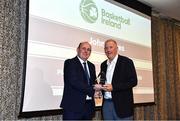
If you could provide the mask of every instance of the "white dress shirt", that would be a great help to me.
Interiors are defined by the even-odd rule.
[[[117,62],[118,56],[118,54],[117,54],[114,59],[110,62],[111,61],[107,60],[107,69],[106,76],[106,80],[105,84],[111,84],[112,82],[113,75],[115,67]],[[111,92],[107,92],[107,90],[104,94],[104,98],[107,99],[111,99],[112,97]]]
[[[87,61],[83,61],[80,57],[77,56],[80,62],[81,63],[83,68],[84,68],[84,64],[83,63],[85,62],[86,64],[87,69],[89,77],[90,79],[90,75],[89,68],[87,62]],[[91,96],[90,98],[87,94],[86,99],[87,100],[91,100],[92,98]]]

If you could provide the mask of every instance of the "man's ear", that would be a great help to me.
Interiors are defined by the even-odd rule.
[[[79,52],[79,48],[77,48],[76,50],[77,54]]]

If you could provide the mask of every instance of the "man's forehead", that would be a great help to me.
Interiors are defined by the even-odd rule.
[[[80,47],[87,47],[85,46],[91,47],[89,43],[82,43]]]
[[[112,41],[110,41],[106,43],[105,46],[115,46],[117,44]]]

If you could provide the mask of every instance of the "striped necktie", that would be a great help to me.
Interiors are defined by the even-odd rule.
[[[90,81],[87,69],[86,64],[86,62],[83,62],[85,75],[88,82],[89,85],[90,83]]]

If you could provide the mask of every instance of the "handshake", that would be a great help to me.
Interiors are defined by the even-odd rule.
[[[101,90],[111,92],[113,89],[111,84],[103,84],[105,85],[99,84],[95,84],[93,88],[94,88],[95,91],[103,91]]]

